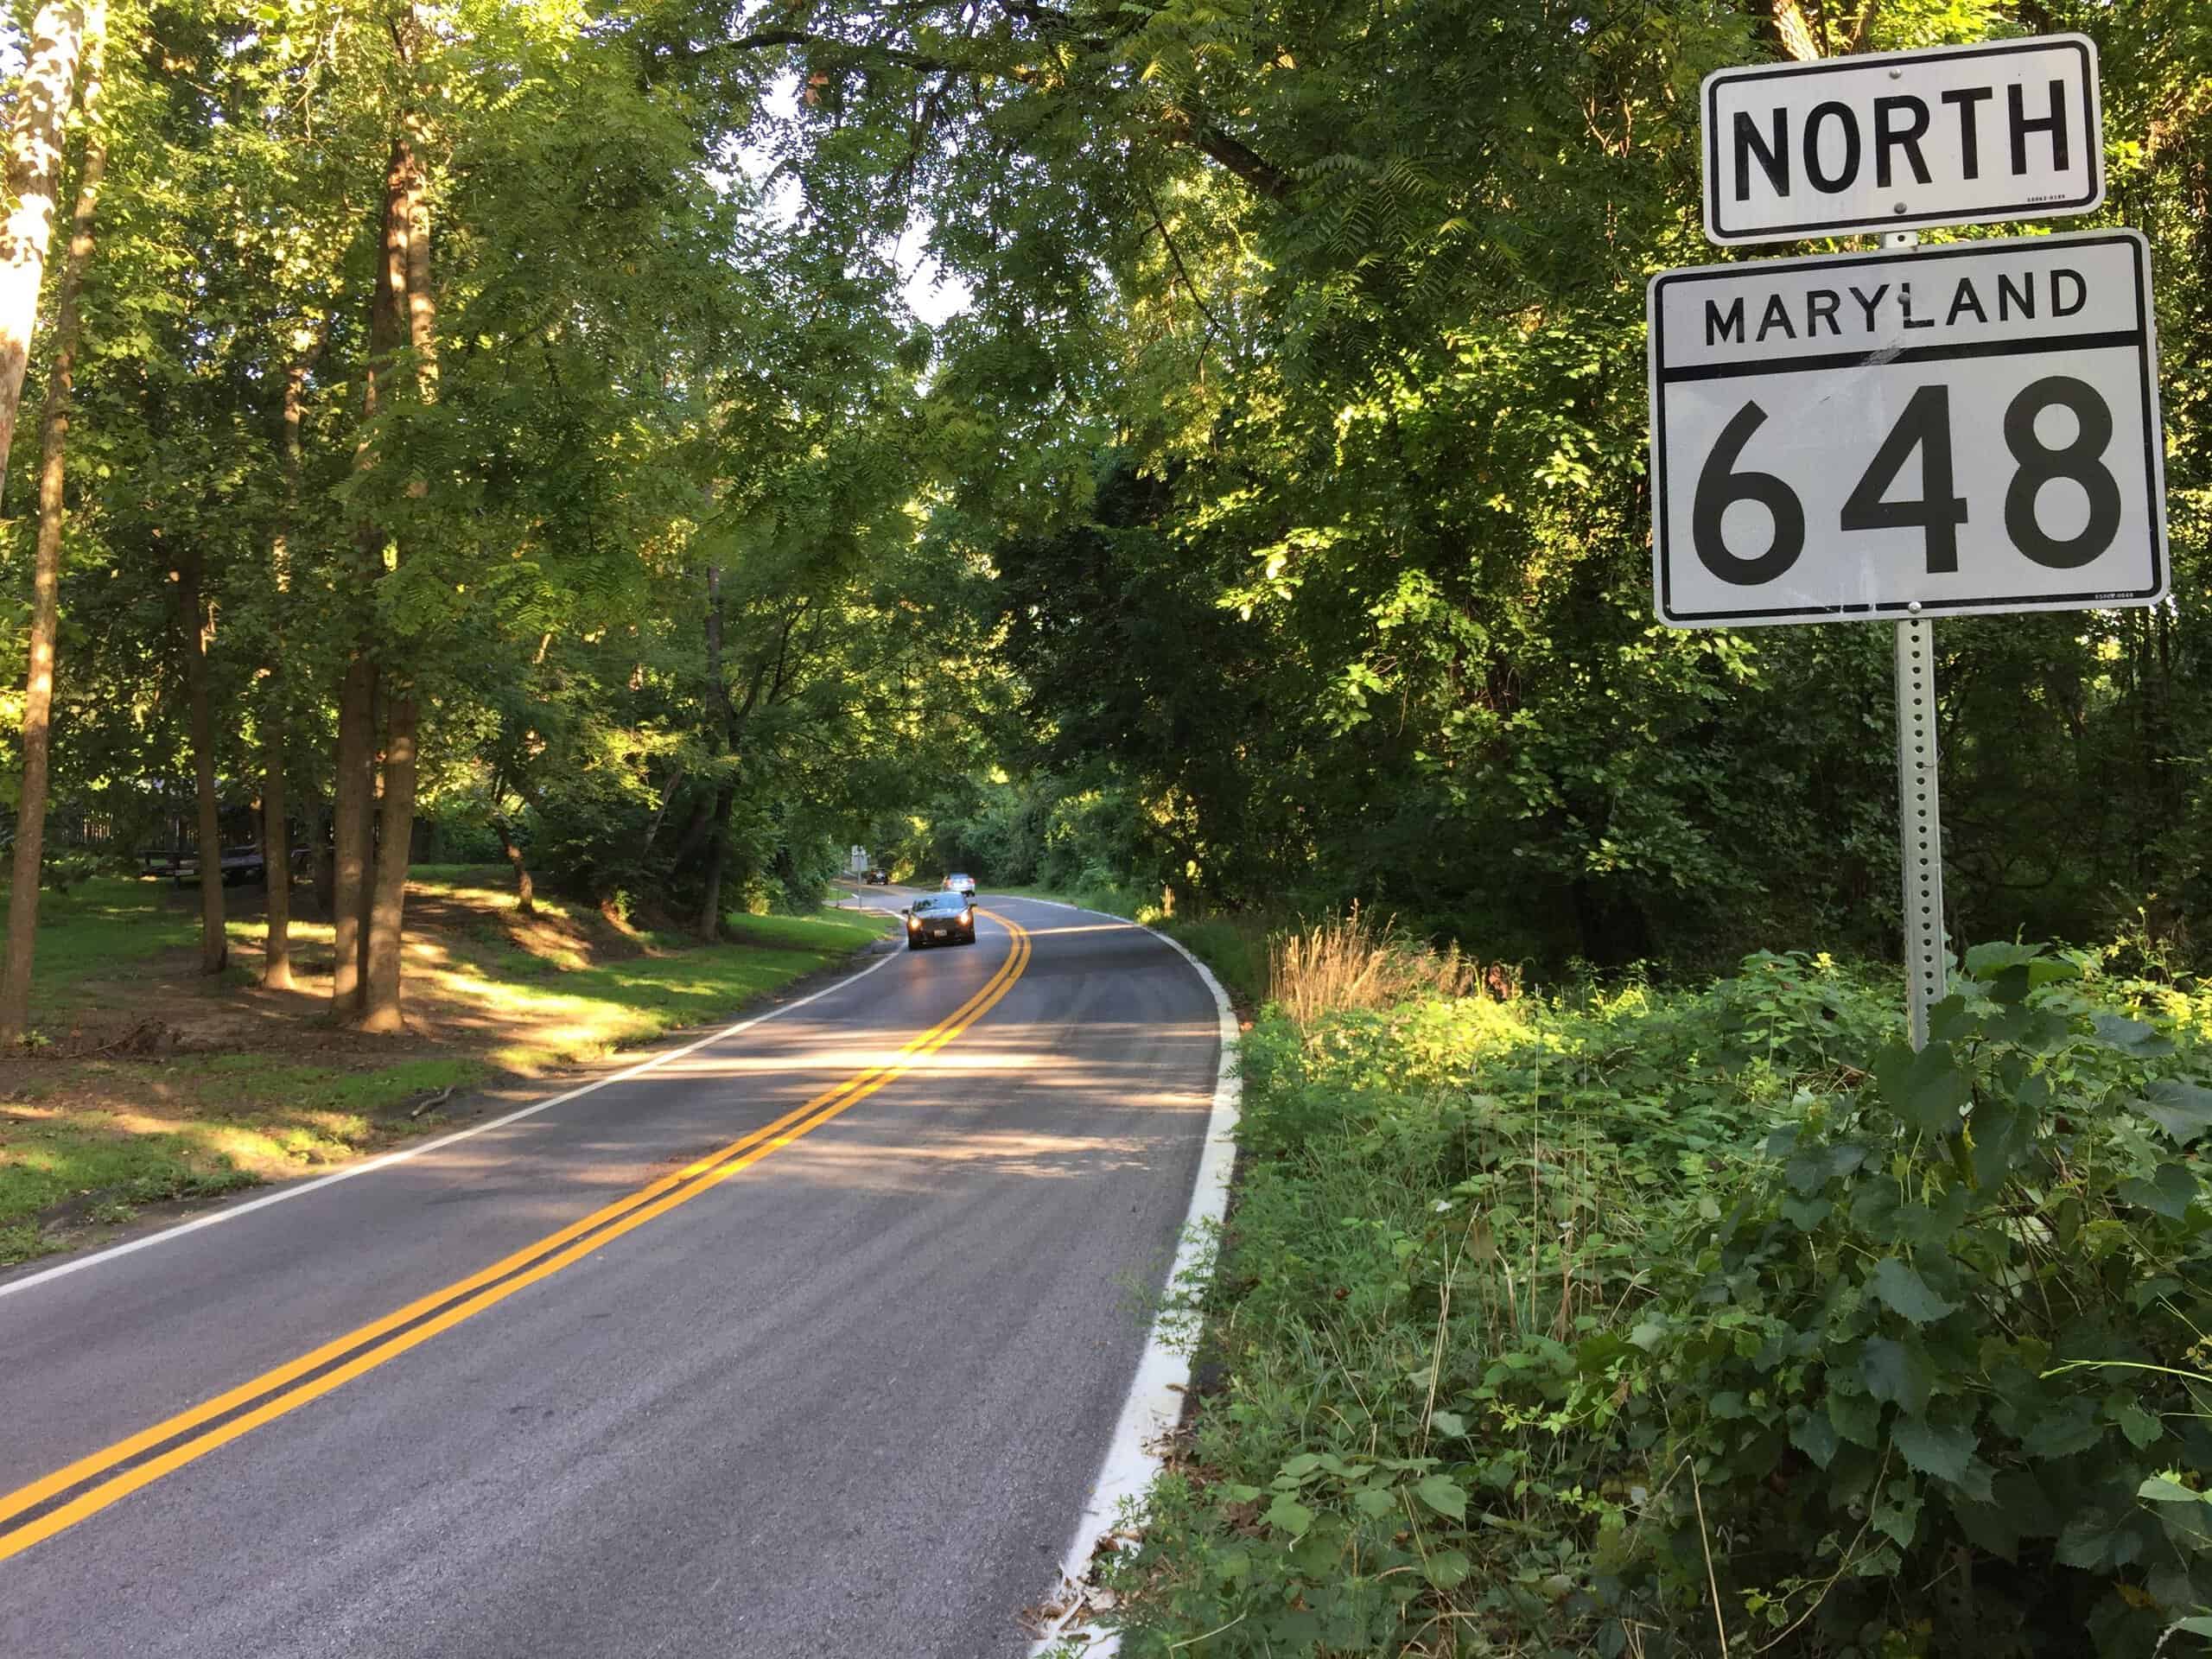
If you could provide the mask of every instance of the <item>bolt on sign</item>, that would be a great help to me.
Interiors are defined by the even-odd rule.
[[[1976,46],[1715,71],[1703,82],[1705,221],[1708,238],[1723,245],[2090,213],[2104,201],[2101,119],[2095,46],[2084,36],[2060,35]]]
[[[1756,261],[1664,272],[1648,291],[1655,578],[1660,620],[1680,628],[2154,603],[2168,591],[2160,427],[2146,245],[2137,232],[2115,231],[1799,259]]]

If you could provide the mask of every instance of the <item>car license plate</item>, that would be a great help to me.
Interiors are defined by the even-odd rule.
[[[932,938],[942,938],[949,937],[949,929],[943,927],[938,927],[931,930]]]

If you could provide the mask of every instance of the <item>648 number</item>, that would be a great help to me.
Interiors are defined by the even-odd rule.
[[[2072,376],[2050,376],[2027,385],[2006,409],[2002,434],[2017,467],[2005,496],[2004,523],[2012,543],[2030,559],[2050,569],[2075,569],[2096,559],[2112,544],[2122,513],[2118,484],[2101,460],[2114,432],[2111,410],[2096,389]],[[1772,474],[1734,468],[1746,445],[1769,417],[1756,401],[1745,402],[1724,429],[1699,476],[1693,508],[1693,540],[1700,561],[1716,578],[1746,588],[1772,582],[1791,569],[1803,550],[1806,527],[1802,502],[1787,483]],[[1842,506],[1839,528],[1847,531],[1917,527],[1923,531],[1929,573],[1956,573],[1958,526],[1968,521],[1967,502],[1955,493],[1948,388],[1939,385],[1917,389]],[[2078,484],[2088,499],[2088,523],[2073,537],[2055,537],[2044,529],[2037,514],[2043,485],[2060,479]],[[1734,555],[1722,536],[1726,509],[1741,500],[1764,506],[1773,524],[1770,546],[1753,558]],[[2037,417],[2052,406],[2072,413],[2077,428],[2070,442],[2054,448],[2043,443],[2034,429]],[[1887,493],[1916,448],[1921,453],[1922,497],[1889,501]]]

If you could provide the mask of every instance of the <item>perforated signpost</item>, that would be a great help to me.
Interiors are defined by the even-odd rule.
[[[2078,35],[1716,73],[1705,83],[1706,225],[1716,243],[1882,232],[1881,251],[1730,264],[1660,273],[1649,286],[1654,576],[1659,618],[1678,628],[1891,619],[1896,626],[1897,734],[1909,1005],[1915,1047],[1946,984],[1932,626],[1934,616],[2154,604],[2167,594],[2162,455],[2148,246],[2128,230],[1921,246],[1892,226],[2085,213],[2102,201],[2101,133],[2094,49]]]

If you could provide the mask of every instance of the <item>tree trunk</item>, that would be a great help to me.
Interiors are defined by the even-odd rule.
[[[266,938],[264,963],[261,982],[264,989],[288,990],[294,987],[289,944],[290,888],[289,830],[286,817],[284,745],[282,724],[272,723],[265,737],[264,796],[264,848],[266,906]]]
[[[329,804],[318,797],[307,810],[306,823],[308,830],[311,880],[318,910],[325,919],[333,915],[332,900],[334,876],[330,845],[332,822]]]
[[[511,864],[516,877],[518,913],[526,916],[535,915],[533,883],[524,855],[513,836],[511,824],[505,814],[495,812],[491,821],[499,837],[504,855]]]
[[[266,939],[262,986],[270,989],[291,989],[294,985],[290,946],[291,880],[285,769],[287,724],[285,626],[290,591],[289,534],[297,516],[302,463],[301,442],[306,378],[327,335],[327,328],[315,334],[301,334],[294,341],[298,353],[288,365],[282,408],[280,449],[284,486],[283,524],[270,543],[270,575],[276,613],[264,705],[264,836],[266,888]]]
[[[721,938],[721,896],[728,830],[734,803],[734,788],[725,783],[717,791],[708,858],[708,868],[699,931],[699,938],[710,944]]]
[[[9,142],[8,188],[15,206],[0,231],[0,481],[4,480],[38,309],[61,168],[63,126],[75,82],[84,23],[83,6],[70,0],[49,0],[37,11],[27,66],[17,92]]]
[[[722,605],[718,565],[710,563],[707,568],[708,601],[705,617],[709,714],[715,724],[715,753],[726,753],[730,740],[731,709],[724,673],[722,646]],[[717,785],[712,829],[709,841],[706,882],[698,928],[699,938],[710,943],[719,938],[721,931],[721,892],[734,790],[726,778]]]
[[[373,894],[369,876],[374,806],[375,692],[377,674],[371,640],[365,635],[354,648],[341,691],[339,720],[332,907],[334,942],[332,1014],[346,1020],[363,1007],[369,931],[363,924]],[[363,412],[365,431],[381,410],[391,360],[404,340],[403,308],[408,280],[415,159],[403,138],[395,137],[390,149],[380,221],[380,249],[372,302]],[[365,611],[374,584],[384,575],[385,534],[378,525],[364,520],[356,530],[355,575]],[[365,473],[375,465],[375,454],[365,437],[356,451],[356,469]]]
[[[373,697],[375,670],[365,656],[357,652],[348,665],[340,692],[333,829],[332,880],[328,909],[334,933],[331,1013],[337,1019],[348,1018],[359,1003],[360,922],[369,848],[371,770],[373,758]]]
[[[180,564],[179,602],[182,613],[190,737],[194,753],[199,842],[198,866],[202,923],[200,971],[210,976],[222,973],[227,963],[219,815],[214,750],[214,736],[207,663],[209,623],[201,593],[202,553],[196,541],[188,537]]]
[[[410,855],[416,779],[417,708],[410,688],[403,683],[389,695],[378,834],[369,912],[362,938],[365,953],[361,1030],[393,1033],[404,1029],[400,1004],[404,958],[404,895]],[[434,350],[435,306],[430,284],[429,214],[423,174],[410,142],[404,137],[394,140],[392,180],[400,187],[387,194],[386,274],[379,287],[390,286],[393,334],[403,306],[409,344],[414,351],[417,396],[429,403],[435,391]],[[410,494],[424,487],[417,481],[410,483]]]
[[[408,870],[416,782],[416,706],[411,695],[400,694],[390,697],[379,827],[380,830],[367,938],[369,954],[360,1027],[365,1033],[390,1033],[404,1030],[401,1003],[404,887]]]
[[[369,737],[365,781],[360,804],[364,868],[358,899],[355,965],[357,981],[356,1009],[365,1006],[370,957],[371,913],[373,906],[375,875],[380,855],[378,820],[385,708],[382,671],[372,668],[367,728]]]
[[[1821,59],[1822,53],[1810,22],[1798,0],[1771,0],[1770,16],[1777,40],[1788,57],[1797,61],[1810,61]]]
[[[86,125],[71,239],[55,306],[55,348],[41,419],[41,446],[33,603],[22,728],[22,767],[12,869],[4,976],[0,976],[0,1048],[18,1043],[27,1027],[48,787],[53,677],[58,626],[58,592],[64,509],[65,454],[79,331],[79,296],[93,248],[94,213],[105,160],[105,134],[98,118],[105,0],[93,0],[86,30],[81,101]]]

